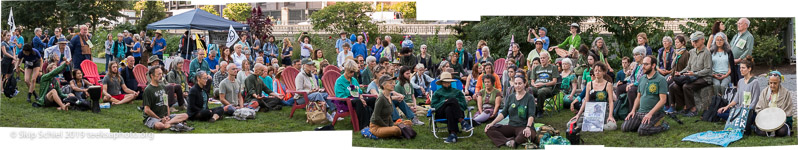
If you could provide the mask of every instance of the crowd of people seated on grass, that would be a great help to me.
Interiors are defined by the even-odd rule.
[[[783,75],[776,71],[767,74],[768,87],[762,87],[754,74],[751,56],[755,40],[748,30],[750,21],[742,17],[737,23],[737,33],[724,33],[720,22],[713,24],[709,38],[701,31],[665,36],[661,39],[662,47],[653,52],[646,32],[637,34],[637,47],[629,47],[632,53],[611,57],[621,60],[621,68],[612,68],[609,63],[611,58],[606,41],[601,36],[590,39],[590,45],[582,44],[580,24],[572,23],[569,31],[550,31],[571,33],[560,43],[552,46],[546,28],[530,29],[527,40],[534,48],[525,56],[519,43],[511,43],[506,55],[491,52],[492,44],[480,41],[475,51],[465,50],[462,40],[456,40],[454,50],[434,49],[447,55],[439,60],[431,56],[427,44],[414,49],[409,37],[398,47],[389,36],[375,38],[375,45],[366,44],[367,35],[341,33],[335,44],[335,49],[313,49],[322,45],[303,33],[298,39],[286,38],[278,42],[276,37],[241,33],[242,39],[231,46],[213,50],[184,33],[179,44],[178,56],[163,58],[164,41],[160,32],[148,39],[145,31],[140,34],[120,33],[109,33],[105,44],[107,68],[100,80],[88,80],[96,76],[80,63],[93,58],[84,52],[91,37],[82,25],[71,41],[61,35],[45,49],[38,39],[31,43],[18,43],[19,33],[3,32],[2,61],[3,83],[10,79],[10,73],[23,72],[28,99],[35,107],[55,107],[66,112],[78,102],[89,98],[89,86],[102,86],[101,101],[116,105],[127,105],[135,100],[143,100],[140,110],[144,117],[142,122],[149,128],[160,130],[191,131],[185,121],[214,121],[236,114],[237,110],[250,109],[262,112],[279,111],[284,106],[294,107],[316,102],[325,107],[327,120],[334,123],[349,115],[358,130],[366,128],[378,138],[401,137],[410,126],[439,123],[447,124],[445,143],[457,142],[459,133],[472,131],[475,125],[485,124],[484,132],[496,146],[514,147],[537,137],[534,123],[544,117],[545,112],[554,109],[569,110],[575,114],[572,119],[559,121],[580,124],[586,118],[586,103],[606,103],[603,108],[605,124],[616,127],[621,120],[621,131],[649,135],[666,132],[671,128],[664,117],[670,113],[689,117],[700,115],[698,111],[715,111],[724,120],[732,109],[747,108],[757,112],[769,108],[778,108],[787,114],[787,126],[777,129],[776,136],[790,135],[795,109],[791,92],[782,87]],[[699,109],[696,103],[709,103],[707,99],[695,97],[703,88],[711,88],[712,95],[722,95],[730,88],[738,89],[729,103],[714,110]],[[747,126],[745,131],[763,135],[770,135],[754,126]],[[422,119],[427,109],[436,117],[446,121]],[[293,41],[300,49],[299,59],[292,59]],[[324,59],[325,51],[336,51],[336,60]],[[37,29],[36,39],[47,38]],[[147,58],[142,58],[142,53],[153,54]],[[468,111],[475,111],[474,116],[468,116]],[[620,115],[618,109],[629,110]],[[210,107],[215,102],[220,107]],[[186,110],[184,114],[172,114]]]

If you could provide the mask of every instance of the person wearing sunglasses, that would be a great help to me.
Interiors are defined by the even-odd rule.
[[[758,97],[758,101],[755,108],[755,116],[763,110],[767,108],[771,108],[775,107],[780,109],[784,111],[787,116],[785,123],[787,125],[775,130],[775,137],[789,136],[792,131],[790,130],[793,129],[793,119],[796,112],[796,108],[793,97],[794,93],[785,88],[782,84],[784,77],[781,72],[777,71],[771,71],[768,75],[768,87],[762,90]],[[761,131],[758,127],[753,127],[754,133],[761,136],[769,136],[765,131]]]

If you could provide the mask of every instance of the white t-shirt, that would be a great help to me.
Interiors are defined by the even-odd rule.
[[[347,56],[351,56],[353,57],[352,51],[351,50],[346,54],[344,54],[344,52],[339,53],[337,57],[337,65],[338,67],[343,68],[343,64],[346,60]]]
[[[301,43],[301,56],[310,57],[311,50],[313,49],[311,44],[309,44]],[[309,47],[310,48],[306,48],[305,46]]]
[[[247,60],[246,56],[242,53],[241,55],[236,54],[238,53],[233,53],[231,56],[232,60],[233,58],[234,63],[237,67],[241,68],[242,62],[245,60]]]

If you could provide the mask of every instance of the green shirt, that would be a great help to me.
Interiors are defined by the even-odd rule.
[[[374,108],[373,113],[370,119],[371,123],[381,127],[384,127],[393,126],[392,116],[391,116],[394,108],[393,105],[384,94],[380,94],[378,98],[376,100]]]
[[[503,106],[504,109],[502,110],[501,114],[505,116],[509,116],[509,120],[510,120],[508,125],[518,127],[525,127],[528,123],[528,118],[533,116],[536,108],[534,97],[529,93],[527,92],[519,101],[514,94],[508,95],[507,100]]]
[[[64,63],[55,69],[41,76],[41,80],[39,82],[40,85],[39,88],[40,95],[36,102],[37,103],[42,106],[44,106],[45,102],[45,96],[50,90],[55,89],[59,97],[62,99],[67,97],[67,95],[63,93],[60,89],[60,85],[59,81],[53,79],[66,68],[68,64]]]
[[[483,104],[488,104],[492,106],[495,104],[491,103],[492,102],[496,99],[497,96],[502,96],[500,91],[497,89],[495,89],[490,92],[489,92],[485,89],[483,89],[479,91],[479,93],[483,98]]]
[[[446,100],[450,98],[454,98],[458,100],[458,102],[463,110],[467,110],[467,104],[465,100],[465,97],[462,91],[456,89],[450,86],[448,87],[442,87],[443,88],[436,90],[432,96],[431,101],[432,107],[438,109],[443,105]]]
[[[646,76],[642,77],[639,82],[638,93],[641,95],[640,100],[639,109],[636,111],[639,112],[646,113],[653,109],[660,100],[660,94],[667,94],[668,90],[668,86],[665,78],[659,74],[655,74],[651,79]],[[663,113],[664,111],[663,109],[659,109],[658,112]]]
[[[581,37],[578,35],[574,35],[570,36],[562,43],[556,46],[559,48],[566,49],[566,50],[577,49],[579,46],[581,42]]]
[[[406,103],[409,103],[414,102],[414,90],[411,85],[409,81],[408,83],[403,84],[405,85],[397,84],[395,86],[395,91],[398,93],[400,93],[405,96],[404,97],[403,101]],[[399,83],[399,81],[396,82]]]
[[[358,97],[353,94],[358,94],[358,95],[363,93],[359,86],[359,84],[355,77],[350,78],[350,81],[346,80],[345,75],[341,75],[336,81],[334,86],[335,96],[335,97],[342,98]]]
[[[737,34],[730,42],[731,50],[732,50],[734,59],[743,59],[746,57],[751,55],[754,47],[754,38],[750,32],[746,31],[741,34]]]
[[[538,66],[533,69],[532,73],[533,73],[530,77],[530,81],[534,81],[534,83],[546,83],[550,82],[554,79],[556,79],[560,77],[557,69],[556,66],[552,65],[553,64],[549,64],[546,66]],[[547,87],[553,87],[553,85],[551,86],[544,86]]]
[[[264,84],[263,80],[260,79],[258,75],[252,74],[246,78],[244,82],[245,84],[245,90],[244,90],[246,94],[244,97],[245,102],[248,103],[257,99],[251,94],[262,94],[263,91],[267,94],[274,93]]]
[[[148,84],[148,86],[144,89],[143,96],[143,101],[142,105],[147,106],[151,109],[153,113],[159,117],[165,117],[168,113],[168,109],[167,94],[165,94],[165,91],[163,85],[155,86]],[[145,113],[143,113],[143,117],[145,118],[150,117]]]

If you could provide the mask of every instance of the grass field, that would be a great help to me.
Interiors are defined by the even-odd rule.
[[[137,132],[176,133],[171,131],[157,131],[149,129],[143,125],[140,111],[135,107],[142,105],[140,100],[135,101],[131,104],[113,106],[109,109],[102,109],[101,113],[97,114],[89,112],[75,111],[62,112],[53,107],[47,108],[33,108],[25,99],[26,84],[20,81],[18,85],[20,93],[17,97],[10,99],[4,96],[0,99],[0,126],[7,127],[54,128],[108,128],[112,132]],[[671,125],[671,130],[651,136],[639,136],[635,133],[623,133],[618,130],[598,133],[584,132],[583,138],[587,144],[598,145],[604,145],[610,147],[719,147],[714,145],[690,142],[681,142],[682,138],[695,133],[711,130],[718,130],[723,127],[723,123],[695,122],[699,117],[679,117],[687,124],[679,125],[674,120],[666,119]],[[259,112],[255,120],[240,121],[233,119],[224,119],[214,123],[189,121],[188,125],[196,128],[191,133],[237,133],[310,131],[322,125],[312,125],[305,123],[304,109],[297,110],[293,118],[287,118],[291,107],[283,107],[282,111]],[[419,135],[413,140],[391,139],[372,140],[363,137],[357,132],[352,133],[352,146],[363,147],[445,149],[489,149],[494,148],[484,133],[484,125],[477,126],[473,137],[458,140],[456,144],[445,144],[442,139],[435,139],[429,129],[427,117],[420,116],[421,120],[427,123],[427,125],[413,127]],[[756,146],[793,145],[798,143],[796,136],[785,138],[768,138],[757,136],[745,136],[744,138],[729,145],[733,147]],[[566,120],[573,116],[572,112],[565,110],[537,120],[536,122],[551,125],[564,133]],[[352,126],[348,118],[336,125],[336,130],[351,130]],[[104,64],[98,64],[99,73],[104,71]],[[212,105],[209,107],[215,107],[220,105]],[[619,126],[623,121],[618,121]]]
[[[671,128],[667,131],[650,136],[638,136],[636,132],[621,132],[620,127],[623,121],[618,121],[618,130],[601,132],[581,132],[586,145],[604,145],[608,147],[654,147],[658,148],[681,147],[721,147],[716,145],[691,142],[682,142],[681,139],[695,133],[713,130],[719,130],[724,127],[725,122],[715,122],[695,121],[700,119],[698,116],[694,117],[685,117],[678,115],[679,119],[686,124],[680,125],[674,120],[666,117],[666,121],[669,123]],[[374,140],[363,137],[360,133],[353,133],[353,146],[364,147],[398,148],[417,149],[496,149],[484,132],[484,124],[475,127],[473,136],[469,138],[458,139],[457,143],[450,144],[444,143],[444,139],[437,139],[432,135],[427,117],[422,117],[426,124],[422,126],[414,126],[413,129],[418,133],[416,138],[411,140],[399,139],[384,139]],[[746,135],[742,139],[728,145],[732,147],[768,146],[785,145],[794,145],[798,144],[797,136],[776,138],[770,138],[753,135]],[[566,122],[575,115],[569,110],[561,110],[559,113],[555,112],[550,116],[546,116],[540,119],[535,119],[536,123],[541,123],[550,125],[561,131],[561,136],[565,136]],[[445,137],[449,133],[439,133],[439,136]],[[468,105],[475,105],[473,101]]]

